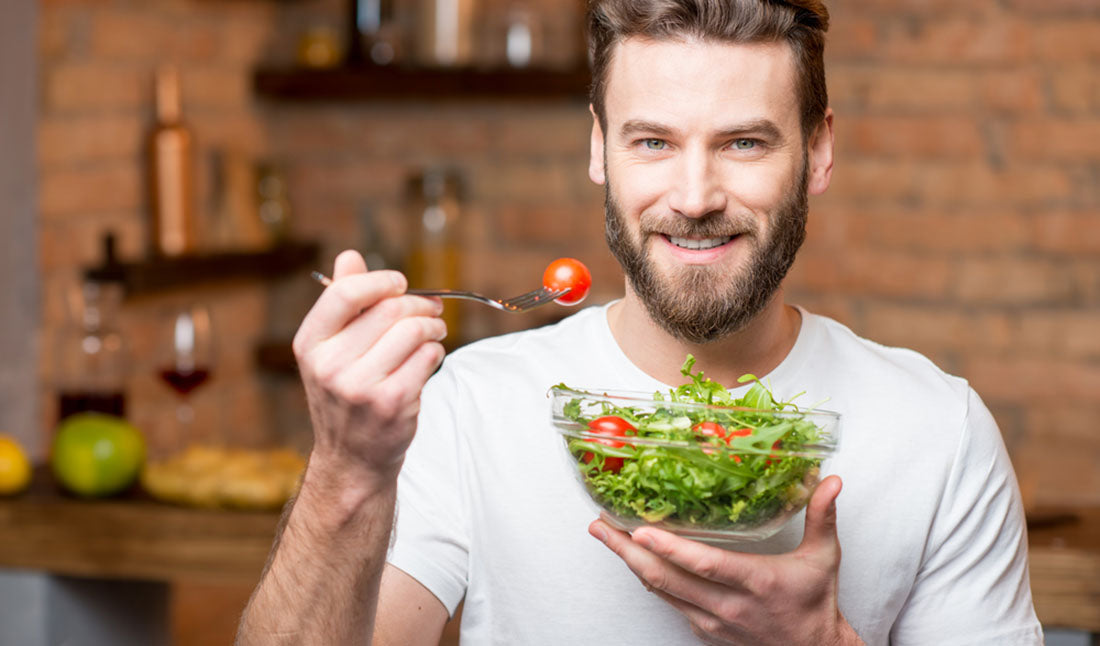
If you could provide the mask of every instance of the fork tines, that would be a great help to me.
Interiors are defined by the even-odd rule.
[[[533,306],[548,301],[552,301],[567,293],[570,290],[550,290],[544,287],[504,300],[498,301],[505,309],[516,312],[523,311]]]

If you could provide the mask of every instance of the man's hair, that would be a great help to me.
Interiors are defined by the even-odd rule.
[[[828,104],[823,61],[824,35],[828,27],[829,16],[823,0],[590,0],[587,22],[589,60],[593,78],[589,98],[602,126],[606,131],[605,98],[608,70],[616,45],[631,37],[639,37],[657,40],[692,38],[731,43],[787,42],[794,53],[797,69],[797,88],[803,137],[806,141],[824,117]]]

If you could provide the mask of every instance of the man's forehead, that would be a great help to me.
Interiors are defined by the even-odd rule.
[[[671,116],[696,113],[700,115],[727,107],[732,111],[752,111],[761,113],[747,116],[783,121],[792,116],[797,126],[798,112],[796,85],[797,73],[793,51],[787,42],[736,43],[686,36],[681,38],[655,40],[651,38],[633,37],[625,39],[614,46],[608,67],[605,88],[605,111],[609,120],[647,119],[666,112]],[[633,114],[639,110],[645,111],[645,115]]]

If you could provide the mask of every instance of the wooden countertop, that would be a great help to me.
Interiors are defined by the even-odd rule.
[[[52,487],[39,487],[19,497],[0,500],[0,567],[41,570],[58,574],[87,577],[254,585],[269,554],[280,513],[186,509],[158,503],[136,495],[114,500],[84,501],[62,496]],[[1100,632],[1100,508],[1038,511],[1029,514],[1030,569],[1035,608],[1043,625]]]
[[[255,585],[266,561],[280,516],[279,512],[260,512],[190,509],[159,503],[137,494],[109,500],[80,500],[61,495],[51,486],[38,486],[16,498],[0,499],[0,567],[41,570],[57,574],[97,578],[244,584]]]
[[[1093,508],[1037,511],[1029,515],[1029,555],[1032,592],[1036,611],[1044,626],[1079,629],[1100,633],[1100,507]]]

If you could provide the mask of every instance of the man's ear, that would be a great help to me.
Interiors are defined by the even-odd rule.
[[[808,147],[808,182],[807,189],[809,194],[816,195],[824,193],[830,184],[833,165],[834,144],[833,123],[834,114],[830,107],[826,112],[825,116],[812,135]]]
[[[597,185],[603,185],[606,181],[606,170],[604,164],[604,134],[601,127],[599,118],[597,117],[591,104],[590,103],[589,110],[593,118],[593,124],[590,141],[590,152],[589,175],[590,179]]]

